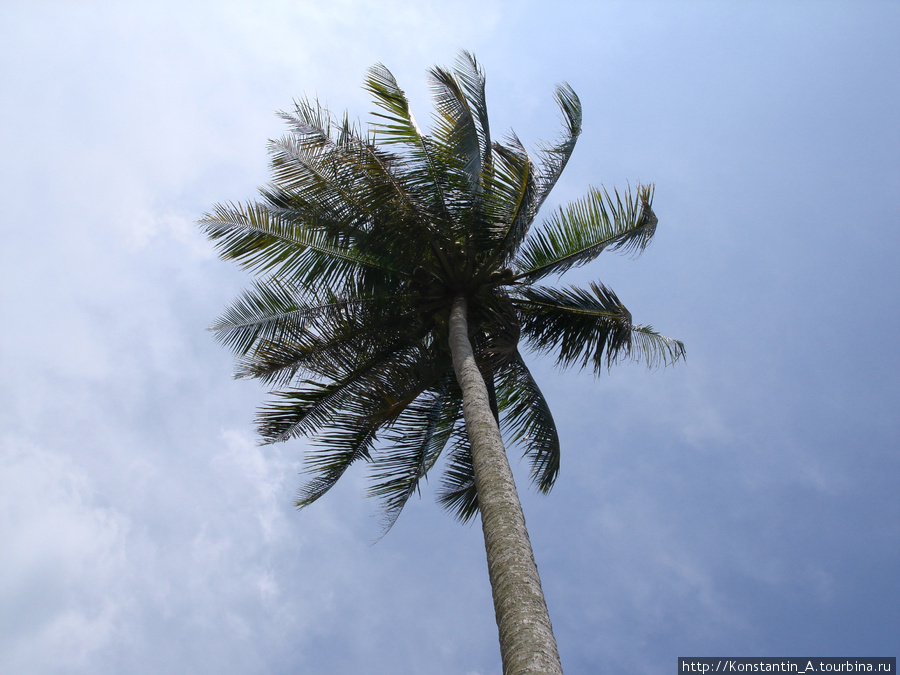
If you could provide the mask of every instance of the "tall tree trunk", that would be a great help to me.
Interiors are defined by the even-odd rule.
[[[559,656],[515,484],[497,423],[491,411],[486,384],[477,366],[468,333],[466,297],[460,295],[454,301],[450,318],[450,346],[456,377],[462,390],[464,418],[471,447],[478,500],[486,549],[489,575],[499,633],[504,675],[542,674],[562,674]]]

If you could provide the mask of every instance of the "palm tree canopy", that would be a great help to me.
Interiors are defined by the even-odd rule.
[[[372,67],[364,84],[380,110],[366,129],[334,115],[312,100],[296,100],[293,112],[281,114],[291,130],[270,145],[272,179],[254,203],[218,205],[199,222],[223,258],[234,260],[260,277],[212,326],[221,342],[235,350],[238,376],[258,378],[275,390],[258,417],[260,435],[269,443],[307,435],[315,442],[305,461],[309,479],[297,496],[297,506],[307,506],[325,493],[355,461],[371,463],[371,494],[382,498],[388,527],[445,449],[450,449],[438,500],[463,520],[478,512],[472,465],[448,343],[448,320],[454,297],[465,295],[469,309],[470,339],[490,392],[492,406],[508,439],[519,444],[530,460],[532,481],[544,493],[552,488],[560,467],[559,440],[551,412],[519,349],[553,353],[561,366],[591,367],[596,373],[623,359],[642,359],[650,366],[673,363],[684,355],[684,345],[637,324],[612,290],[596,282],[586,289],[544,287],[536,282],[589,262],[606,250],[638,254],[648,246],[658,223],[652,210],[653,186],[620,192],[597,189],[533,227],[537,214],[565,167],[581,131],[581,104],[568,84],[555,89],[565,123],[559,140],[540,146],[536,162],[512,133],[498,143],[489,130],[483,72],[472,55],[462,52],[453,70],[435,67],[429,73],[435,106],[430,135],[421,132],[393,75],[382,65]]]

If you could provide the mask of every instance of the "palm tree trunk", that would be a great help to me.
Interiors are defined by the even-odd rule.
[[[450,317],[450,346],[456,377],[462,390],[464,417],[471,447],[478,500],[486,549],[489,575],[498,627],[504,675],[541,674],[562,674],[561,664],[525,523],[524,516],[498,426],[491,410],[486,384],[476,363],[468,335],[466,298],[460,294],[454,301]]]

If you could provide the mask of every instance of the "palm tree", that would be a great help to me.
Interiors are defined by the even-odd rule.
[[[558,143],[542,145],[536,164],[513,133],[500,142],[491,138],[482,71],[472,55],[462,52],[453,71],[436,66],[429,72],[435,107],[431,134],[421,132],[393,75],[382,65],[372,67],[364,84],[381,110],[365,129],[307,99],[296,101],[293,112],[281,114],[291,133],[270,144],[272,180],[255,203],[218,205],[199,222],[224,259],[234,260],[260,278],[213,324],[219,340],[237,353],[237,376],[258,378],[275,390],[258,417],[260,435],[268,443],[304,436],[314,439],[305,461],[310,478],[297,494],[297,507],[307,506],[325,494],[354,462],[371,465],[371,494],[382,500],[387,529],[445,449],[449,448],[438,501],[464,522],[480,512],[505,673],[561,673],[559,658],[501,431],[529,457],[532,480],[540,491],[549,492],[560,470],[560,446],[550,410],[519,349],[522,342],[531,352],[553,352],[559,365],[602,369],[624,359],[642,359],[649,365],[673,363],[684,355],[683,344],[636,324],[612,290],[596,282],[586,289],[545,287],[537,282],[591,261],[605,250],[636,254],[646,248],[656,228],[651,185],[622,193],[593,188],[585,198],[552,213],[539,229],[530,226],[567,163],[581,129],[581,103],[569,85],[558,86],[555,96],[566,124]]]

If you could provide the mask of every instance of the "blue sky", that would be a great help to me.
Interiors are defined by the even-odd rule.
[[[551,496],[538,496],[527,485],[527,467],[510,451],[566,673],[672,673],[678,656],[896,656],[900,642],[900,539],[898,373],[900,218],[900,41],[900,4],[893,2],[491,2],[7,2],[0,5],[0,224],[0,309],[0,672],[28,675],[69,674],[500,673],[499,654],[479,526],[459,526],[433,502],[433,479],[381,542],[377,504],[364,496],[366,475],[353,472],[318,504],[298,514],[292,507],[305,443],[259,447],[253,435],[253,412],[266,393],[256,383],[231,380],[231,358],[205,329],[249,279],[216,257],[193,223],[216,202],[250,198],[266,178],[266,141],[284,131],[274,112],[307,94],[363,119],[373,108],[360,86],[368,66],[381,61],[393,71],[423,123],[430,113],[425,71],[471,49],[485,68],[493,129],[514,128],[527,146],[556,135],[561,121],[552,101],[553,84],[568,80],[583,100],[586,130],[547,208],[579,197],[592,185],[655,182],[659,230],[651,248],[637,261],[609,256],[565,276],[563,284],[601,280],[615,288],[636,319],[686,343],[687,363],[653,373],[628,364],[602,376],[558,370],[545,358],[529,358],[556,416],[564,448],[562,474]]]

